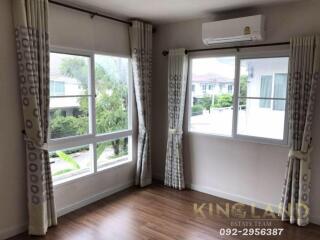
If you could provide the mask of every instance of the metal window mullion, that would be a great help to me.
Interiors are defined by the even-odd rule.
[[[52,140],[49,141],[49,151],[56,151],[58,150],[71,148],[80,146],[87,145],[91,144],[94,138],[95,137],[91,134],[87,135],[77,136],[71,137],[67,137],[62,139]]]
[[[131,59],[128,59],[128,117],[128,129],[131,130],[131,136],[128,136],[128,155],[131,161],[133,158],[133,150],[132,152],[133,146],[132,136],[133,132],[133,93],[133,76],[132,71],[133,71],[132,67],[132,63]]]
[[[285,100],[285,101],[288,99],[284,98],[274,98],[260,97],[244,97],[238,96],[238,99],[254,99],[261,100],[259,99],[268,100]]]
[[[132,136],[133,131],[131,130],[125,130],[123,131],[122,131],[111,133],[100,135],[96,135],[95,138],[95,142],[99,143],[100,142],[104,142],[121,138],[125,137]]]
[[[95,99],[96,94],[95,83],[95,61],[94,54],[93,52],[90,56],[90,85],[90,91],[91,95],[90,102],[90,128],[92,135],[93,133],[94,139],[96,136],[96,111],[95,104],[96,106]],[[93,144],[93,168],[95,174],[97,171],[97,161],[96,144],[96,140],[95,138],[92,144]]]
[[[274,97],[274,92],[275,88],[274,90],[275,84],[275,74],[273,71],[272,80],[272,87],[271,96]],[[270,102],[271,102],[271,106],[270,107],[272,111],[273,109],[274,101],[276,101],[278,100],[273,98]]]
[[[102,135],[98,135],[96,136],[92,134],[80,136],[68,137],[62,139],[52,140],[49,141],[49,151],[58,151],[56,150],[71,148],[79,146],[91,144],[108,141],[118,139],[120,138],[132,136],[133,131],[131,130],[125,130],[123,131],[115,132]]]
[[[193,82],[192,75],[192,68],[193,59],[195,59],[191,57],[190,59],[189,57],[189,63],[188,72],[187,77],[188,75],[187,84],[188,97],[187,100],[188,108],[187,115],[188,113],[187,127],[187,131],[190,132],[191,130],[191,126],[192,108],[192,103],[193,105],[192,98],[192,86]]]
[[[90,97],[93,95],[89,94],[85,94],[81,95],[65,95],[61,96],[63,95],[59,96],[50,96],[50,98],[65,98],[80,97]]]
[[[233,102],[233,106],[232,131],[232,137],[235,137],[237,134],[237,128],[238,114],[239,98],[240,74],[240,59],[237,53],[235,60],[235,74],[234,87]]]
[[[130,59],[128,59],[128,94],[128,129],[133,129],[133,117],[132,113],[133,105],[133,76],[132,71],[133,71],[132,67],[132,63]]]

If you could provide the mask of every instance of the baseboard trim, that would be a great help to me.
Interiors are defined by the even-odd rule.
[[[163,174],[159,173],[153,173],[152,178],[157,181],[162,181],[163,182],[164,181],[164,177]]]
[[[0,239],[6,239],[14,236],[23,232],[27,231],[27,223],[23,224],[21,224],[21,225],[0,230]]]
[[[104,191],[94,195],[82,200],[69,205],[63,208],[57,210],[57,216],[60,217],[69,213],[76,210],[86,206],[97,201],[107,197],[121,191],[133,186],[133,181],[130,181],[123,184],[118,185],[115,187],[109,188],[105,190]]]
[[[316,216],[310,216],[310,222],[317,225],[320,225],[320,217]]]
[[[60,217],[78,209],[102,199],[133,186],[134,182],[133,181],[129,181],[123,184],[120,184],[115,187],[108,188],[102,192],[101,192],[90,197],[74,203],[60,209],[57,209],[57,216]],[[15,227],[12,227],[0,230],[0,239],[6,239],[22,233],[26,231],[27,231],[27,223],[25,223]]]
[[[193,190],[209,194],[214,196],[232,201],[237,202],[248,205],[253,205],[258,208],[262,209],[266,209],[267,207],[271,207],[275,210],[279,208],[276,204],[272,204],[261,201],[259,201],[236,194],[229,193],[222,191],[221,190],[205,186],[194,184],[187,184],[187,187]]]

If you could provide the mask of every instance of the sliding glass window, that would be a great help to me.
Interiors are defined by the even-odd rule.
[[[246,139],[257,142],[286,144],[287,138],[287,116],[286,112],[287,94],[288,54],[282,51],[281,52],[263,53],[247,55],[243,53],[231,56],[191,57],[190,64],[190,76],[189,103],[189,132],[192,132]]]
[[[50,54],[50,106],[49,129],[49,147],[51,166],[54,183],[60,183],[109,168],[115,164],[119,164],[131,161],[131,151],[132,121],[131,117],[132,93],[130,58],[113,56],[83,52],[58,50]]]
[[[235,56],[226,56],[224,57],[220,57],[198,58],[192,59],[191,72],[192,88],[190,92],[190,131],[203,133],[207,133],[219,135],[230,136],[232,135],[233,103],[233,94],[235,74]]]

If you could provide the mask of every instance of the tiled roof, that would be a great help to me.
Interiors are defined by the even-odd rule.
[[[207,73],[209,74],[201,75],[194,75],[192,76],[192,80],[193,82],[206,83],[230,83],[234,82],[234,80],[230,78],[225,77],[212,73]]]

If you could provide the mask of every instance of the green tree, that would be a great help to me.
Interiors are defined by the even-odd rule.
[[[120,74],[120,82],[111,70],[107,72],[106,68],[96,63],[95,68],[96,100],[96,127],[97,133],[103,133],[115,131],[127,128],[128,124],[127,113],[128,100],[127,99],[127,85],[125,81],[121,79],[122,74]],[[88,109],[88,97],[81,97],[79,100],[79,115],[63,117],[56,112],[50,121],[51,133],[55,131],[54,136],[61,137],[61,134],[68,133],[68,135],[82,134],[85,132],[84,123],[87,124]],[[68,77],[78,79],[86,94],[88,87],[88,64],[82,59],[74,58],[63,59],[60,70],[62,74]],[[127,150],[127,140],[116,140],[111,142],[115,155],[119,155],[121,151]],[[101,155],[108,144],[100,144],[98,148],[98,157]]]
[[[88,81],[89,75],[88,68],[89,70],[88,64],[84,59],[78,58],[66,58],[62,60],[62,63],[60,67],[60,70],[63,75],[67,77],[74,78],[80,81],[82,85],[84,90],[86,90],[88,86]]]
[[[192,116],[201,115],[203,112],[203,106],[199,104],[196,104],[192,106]]]
[[[199,104],[205,109],[209,111],[210,111],[210,109],[212,105],[212,97],[211,95],[207,95],[203,97],[204,98],[199,99],[198,105]]]
[[[244,75],[240,76],[240,98],[241,96],[239,103],[239,105],[246,105],[246,100],[247,99],[243,98],[247,96],[247,91],[248,77],[247,75]]]
[[[72,135],[79,135],[84,134],[88,132],[88,121],[86,116],[80,115],[79,117],[69,116],[63,116],[60,110],[56,110],[53,114],[53,115],[50,121],[50,128],[51,138],[59,138],[66,137]]]
[[[233,98],[231,94],[218,94],[220,95],[216,95],[215,98],[213,107],[217,108],[221,108],[230,107],[233,105]]]

